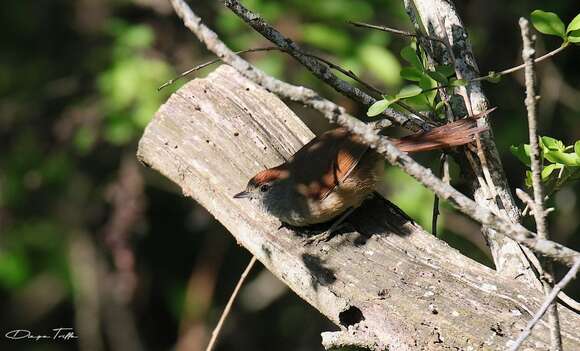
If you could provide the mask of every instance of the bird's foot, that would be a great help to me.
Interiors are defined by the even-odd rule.
[[[336,232],[345,225],[345,220],[354,212],[355,208],[350,208],[336,220],[332,224],[329,229],[319,234],[313,235],[303,240],[305,244],[317,244],[324,241],[328,241],[333,235]]]
[[[333,233],[328,230],[321,233],[309,236],[303,239],[303,243],[306,245],[312,245],[312,244],[316,245],[322,242],[326,242],[327,241],[331,238]]]
[[[320,233],[311,235],[303,239],[303,243],[307,245],[316,245],[320,243],[325,242],[329,240],[341,229],[347,224],[343,221],[337,221],[332,224],[330,228]]]

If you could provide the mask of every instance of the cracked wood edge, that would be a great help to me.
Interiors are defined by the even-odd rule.
[[[253,207],[249,202],[232,199],[232,195],[244,188],[248,179],[259,170],[280,164],[313,137],[312,133],[288,107],[275,96],[243,77],[231,67],[223,65],[204,79],[196,79],[175,92],[159,110],[144,132],[139,144],[138,157],[146,165],[158,171],[180,186],[184,194],[195,199],[228,229],[239,243],[251,252],[274,274],[302,298],[340,327],[342,332],[361,336],[368,348],[379,350],[387,347],[398,350],[435,350],[452,348],[480,350],[502,349],[516,336],[542,301],[541,293],[473,261],[408,221],[383,199],[377,198],[366,202],[349,220],[353,227],[336,236],[328,243],[316,246],[304,246],[296,233],[286,228],[278,229],[279,221]],[[580,330],[580,317],[562,308],[562,328],[565,349],[580,348],[580,337],[573,331]],[[542,321],[525,345],[537,349],[548,349],[549,335],[547,324]]]

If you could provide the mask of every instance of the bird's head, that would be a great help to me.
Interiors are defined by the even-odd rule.
[[[283,200],[281,199],[276,199],[277,196],[282,195],[284,186],[285,180],[288,179],[289,173],[287,170],[278,167],[274,168],[268,169],[259,172],[249,180],[245,190],[232,196],[237,199],[243,198],[247,198],[252,202],[256,203],[258,206],[267,208],[269,202]]]

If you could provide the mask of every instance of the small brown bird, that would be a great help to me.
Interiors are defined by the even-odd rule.
[[[340,215],[345,214],[331,227],[330,231],[350,213],[349,209],[356,209],[373,192],[377,183],[383,177],[384,158],[375,151],[361,142],[360,138],[352,134],[346,128],[337,128],[326,132],[312,140],[298,151],[286,162],[276,167],[261,171],[251,178],[245,190],[235,195],[234,198],[248,198],[259,207],[278,218],[284,223],[294,226],[303,226],[326,222]],[[412,153],[458,146],[474,141],[475,135],[487,129],[476,126],[477,116],[463,119],[438,127],[426,132],[416,133],[400,139],[390,139],[401,151]]]

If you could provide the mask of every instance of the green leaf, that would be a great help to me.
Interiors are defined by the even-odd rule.
[[[569,33],[580,29],[580,14],[578,14],[569,24],[567,28],[566,33]]]
[[[409,46],[407,46],[401,50],[401,57],[411,64],[411,65],[419,70],[423,71],[425,69],[424,68],[421,61],[416,52],[416,50]]]
[[[574,147],[575,152],[579,157],[580,155],[580,140],[579,140],[575,142]]]
[[[428,75],[424,75],[420,81],[419,82],[419,86],[424,90],[430,89],[434,87],[436,87],[436,85],[435,81],[431,79]]]
[[[518,146],[512,145],[510,148],[510,150],[514,156],[515,156],[523,163],[527,166],[529,167],[531,163],[530,156],[530,146],[527,144],[523,144]]]
[[[450,64],[446,65],[435,66],[435,71],[441,74],[446,77],[449,77],[454,75],[455,73],[454,66]]]
[[[389,99],[382,99],[384,100],[379,100],[370,106],[367,112],[367,116],[371,117],[376,116],[380,114],[386,110],[392,103],[396,101],[396,99],[391,100]]]
[[[575,43],[576,44],[580,43],[580,30],[576,30],[569,33],[567,38],[569,42]]]
[[[560,163],[567,166],[580,166],[580,157],[575,153],[567,153],[560,151],[551,150],[545,153],[544,157],[550,161],[556,163]]]
[[[443,110],[445,106],[445,102],[444,101],[440,101],[436,104],[435,109],[435,111],[438,113],[442,111]]]
[[[405,67],[401,70],[400,74],[403,79],[411,81],[420,81],[424,74],[423,72],[414,67]]]
[[[437,94],[437,90],[435,89],[437,85],[436,81],[432,79],[426,74],[419,83],[419,86],[423,89],[424,93],[416,97],[423,96],[428,108],[432,109],[431,107]],[[417,101],[423,101],[423,99],[417,99]]]
[[[396,96],[398,99],[402,99],[412,97],[421,94],[422,90],[422,88],[418,86],[413,84],[414,85],[409,85],[404,87],[398,92]]]
[[[540,138],[543,145],[549,150],[563,151],[565,150],[565,146],[563,142],[554,138],[552,138],[547,136],[543,136]]]
[[[449,82],[450,85],[454,87],[458,87],[467,85],[468,82],[464,79],[451,79]]]
[[[544,143],[542,139],[542,137],[538,137],[539,144],[540,150],[541,148],[542,155],[549,151],[549,149]]]
[[[565,26],[563,22],[558,15],[552,12],[545,12],[541,10],[536,10],[531,13],[531,18],[533,26],[540,32],[545,34],[558,36],[564,39],[566,38],[566,33]]]
[[[559,164],[550,164],[545,167],[544,168],[541,173],[541,180],[545,182],[547,180],[554,170],[559,169],[563,167],[563,165]]]
[[[445,75],[435,71],[427,71],[427,74],[433,79],[438,82],[444,84],[442,85],[446,85],[448,84],[448,80]]]
[[[533,183],[532,182],[532,172],[528,170],[524,173],[526,173],[525,183],[526,187],[531,188]]]

